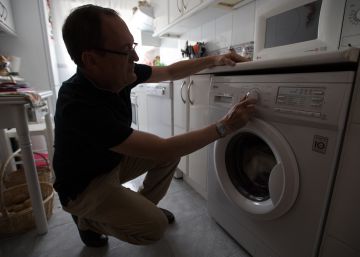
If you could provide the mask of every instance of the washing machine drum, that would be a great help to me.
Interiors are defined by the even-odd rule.
[[[293,204],[298,193],[299,183],[299,179],[298,168],[295,157],[290,147],[282,135],[271,125],[261,120],[255,120],[248,123],[248,125],[231,136],[219,140],[215,143],[214,154],[215,169],[218,180],[225,195],[240,208],[253,215],[267,219],[274,219],[286,213]]]
[[[259,137],[251,133],[239,133],[231,139],[226,149],[225,158],[226,169],[231,181],[237,190],[244,196],[250,200],[260,202],[268,200],[270,198],[269,189],[269,180],[272,169],[276,166],[276,158],[268,145]]]

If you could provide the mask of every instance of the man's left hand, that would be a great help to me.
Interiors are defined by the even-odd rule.
[[[214,66],[222,66],[226,65],[230,66],[234,66],[239,62],[243,62],[250,61],[250,59],[249,59],[237,54],[235,50],[231,49],[230,48],[230,52],[222,55],[214,56]]]

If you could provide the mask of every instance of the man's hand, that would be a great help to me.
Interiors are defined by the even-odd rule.
[[[255,108],[256,100],[254,99],[244,97],[239,103],[234,105],[223,118],[220,122],[225,126],[227,135],[237,130],[246,125],[252,115],[255,111]]]
[[[214,66],[221,66],[226,65],[231,66],[235,66],[235,64],[239,62],[243,62],[250,61],[250,59],[244,57],[239,55],[232,49],[230,49],[230,52],[226,54],[215,56],[214,57]]]

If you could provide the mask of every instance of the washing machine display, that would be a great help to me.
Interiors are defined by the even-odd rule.
[[[255,115],[245,126],[229,136],[219,139],[210,147],[209,156],[208,197],[208,209],[211,216],[226,230],[254,257],[315,257],[317,253],[328,199],[336,167],[354,75],[354,71],[341,71],[339,72],[252,75],[234,76],[215,76],[212,81],[210,93],[210,121],[215,122],[222,118],[232,106],[246,95],[258,98]],[[320,138],[327,140],[326,149],[319,151],[313,147]]]

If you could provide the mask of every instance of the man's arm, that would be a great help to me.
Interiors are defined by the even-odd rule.
[[[175,159],[195,151],[218,139],[220,136],[217,131],[216,124],[213,124],[204,128],[168,138],[161,138],[155,135],[139,131],[134,131],[124,142],[112,148],[113,151],[126,155],[161,161]],[[226,127],[226,134],[229,134],[244,126],[247,122],[254,111],[254,107],[255,101],[251,99],[243,99],[230,110],[226,116],[222,118],[220,122]]]
[[[150,78],[145,82],[159,82],[169,80],[177,80],[196,73],[204,69],[216,66],[220,66],[225,65],[234,66],[238,62],[250,61],[248,59],[239,55],[235,51],[231,51],[228,53],[223,55],[203,57],[201,58],[186,60],[177,62],[168,66],[163,67],[153,66],[152,69],[152,74]]]

